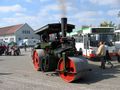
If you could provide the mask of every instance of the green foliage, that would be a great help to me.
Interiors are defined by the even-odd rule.
[[[110,22],[105,21],[101,23],[100,26],[103,27],[115,27],[115,22],[114,24],[111,20]]]

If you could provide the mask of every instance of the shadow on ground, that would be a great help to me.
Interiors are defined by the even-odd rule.
[[[10,75],[14,73],[12,73],[0,73],[0,75]]]
[[[106,69],[102,69],[100,68],[96,65],[91,64],[90,66],[92,67],[92,71],[88,73],[85,77],[75,81],[72,83],[81,84],[90,84],[98,82],[102,80],[113,78],[117,78],[117,76],[115,76],[115,74],[120,73],[120,68],[119,70],[120,66],[120,65],[117,65],[112,68],[107,67]]]

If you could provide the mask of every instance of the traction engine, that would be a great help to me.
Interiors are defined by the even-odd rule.
[[[40,71],[46,72],[50,71],[54,71],[58,73],[59,75],[64,81],[71,82],[78,79],[82,78],[87,72],[91,70],[89,67],[88,60],[82,56],[78,53],[75,47],[75,39],[72,37],[66,37],[67,25],[67,18],[61,18],[61,25],[62,37],[56,37],[58,38],[52,41],[48,41],[44,35],[43,37],[44,41],[42,41],[39,45],[34,48],[32,55],[33,62],[35,70]],[[47,34],[49,34],[48,32]]]

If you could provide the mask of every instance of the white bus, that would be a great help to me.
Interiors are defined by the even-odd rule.
[[[116,37],[115,40],[116,51],[117,50],[119,50],[120,48],[120,30],[115,30],[114,32]]]
[[[114,40],[114,28],[112,27],[85,27],[87,28],[82,28],[79,32],[79,33],[73,35],[76,41],[76,47],[77,51],[82,50],[83,54],[83,56],[87,57],[88,58],[93,59],[97,57],[96,55],[97,47],[98,49],[98,44],[100,41],[104,41],[107,46],[108,46],[109,54],[112,56],[116,55],[116,52]]]

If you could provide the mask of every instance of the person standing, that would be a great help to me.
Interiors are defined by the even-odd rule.
[[[27,47],[26,43],[24,43],[24,47],[25,53],[27,51]]]
[[[112,62],[111,64],[111,60],[112,60],[110,55],[109,54],[108,46],[106,45],[105,44],[106,52],[105,58],[107,63],[107,64],[111,65],[111,69],[113,66]]]
[[[101,41],[100,40],[99,45],[96,55],[97,53],[98,58],[99,57],[101,61],[101,66],[99,66],[103,69],[105,69],[105,65],[106,59],[105,60],[106,51],[105,46],[103,41]]]

